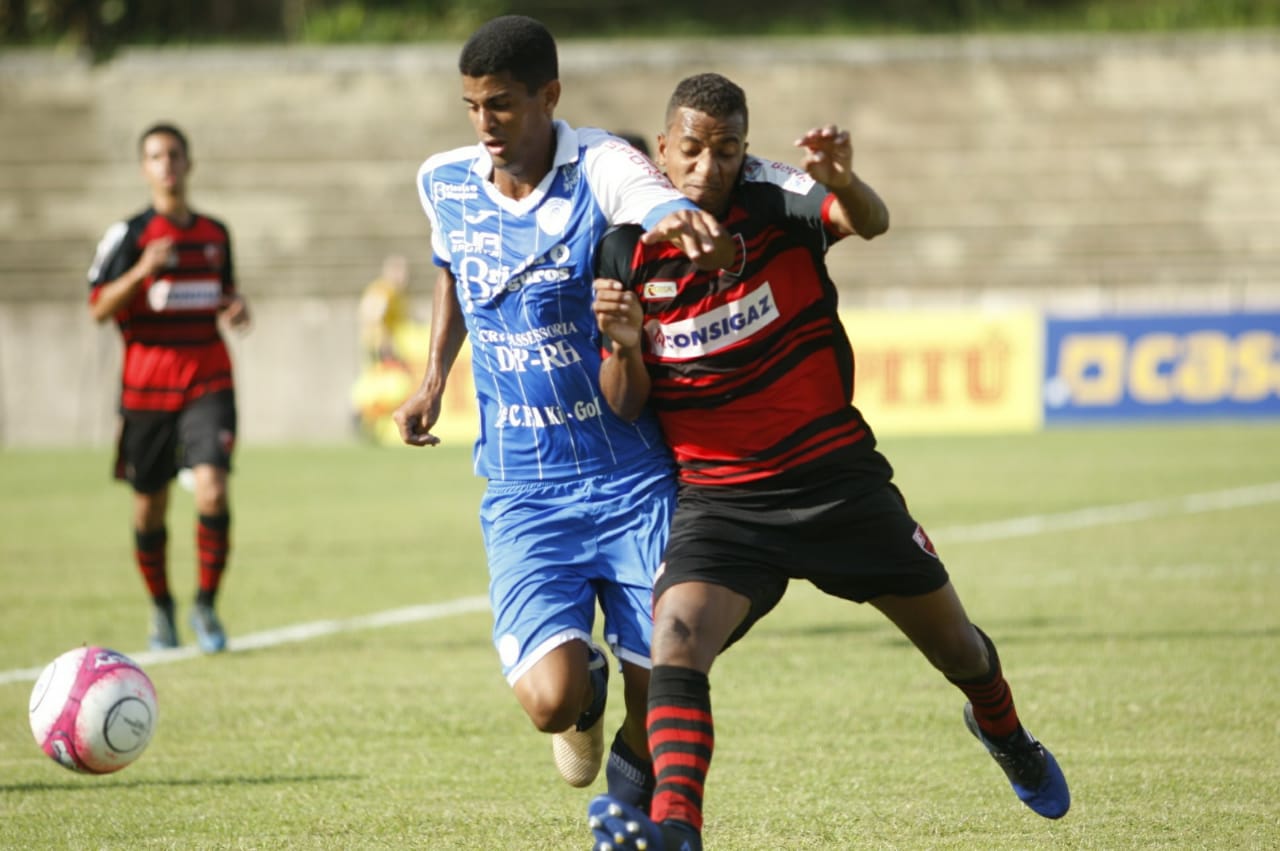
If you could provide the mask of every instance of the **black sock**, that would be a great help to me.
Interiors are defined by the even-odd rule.
[[[608,793],[615,798],[648,814],[655,784],[652,762],[641,758],[626,744],[619,729],[613,741],[605,769]]]

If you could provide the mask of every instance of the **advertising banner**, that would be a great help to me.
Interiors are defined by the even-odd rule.
[[[1280,313],[1233,313],[1227,314],[1116,316],[1086,319],[1049,318],[1046,323],[1046,351],[1044,381],[1044,412],[1046,424],[1121,419],[1280,416]]]
[[[1031,432],[1042,426],[1040,384],[1043,367],[1043,319],[1037,311],[933,310],[887,311],[854,310],[840,313],[853,345],[856,363],[854,403],[862,411],[874,431],[881,434],[942,434]]]

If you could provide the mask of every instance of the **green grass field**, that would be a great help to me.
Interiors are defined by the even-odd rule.
[[[1259,849],[1280,847],[1280,430],[1260,423],[1061,430],[1033,436],[884,440],[913,511],[931,532],[975,621],[997,640],[1024,720],[1056,753],[1073,786],[1074,809],[1059,823],[1042,820],[1016,802],[1002,775],[960,723],[962,700],[874,610],[833,601],[802,585],[712,672],[717,748],[707,798],[707,849]],[[532,731],[500,675],[483,603],[486,579],[475,514],[481,488],[464,449],[411,450],[349,447],[242,450],[233,482],[235,550],[221,605],[234,652],[148,661],[162,709],[157,734],[138,762],[113,776],[80,776],[62,769],[36,749],[24,712],[33,677],[24,673],[85,642],[139,655],[145,646],[145,597],[131,563],[127,489],[107,480],[107,450],[2,452],[0,462],[0,849],[586,849],[585,803],[604,786],[576,791],[557,779],[547,738]],[[184,601],[194,588],[190,496],[176,489],[170,519],[172,580]],[[414,606],[462,600],[462,612],[382,627],[355,619]],[[283,628],[322,623],[309,638]]]

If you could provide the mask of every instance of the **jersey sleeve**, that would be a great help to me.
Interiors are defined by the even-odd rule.
[[[441,161],[441,155],[436,155],[425,161],[419,169],[417,176],[417,187],[420,203],[428,220],[431,232],[432,260],[437,267],[449,268],[452,258],[450,248],[441,228],[437,211],[434,205],[433,196],[429,190],[434,170]]]
[[[634,269],[633,262],[643,229],[635,225],[624,225],[611,228],[602,239],[595,260],[595,276],[619,281],[629,286],[633,285]]]
[[[771,187],[774,200],[779,206],[777,213],[784,219],[807,230],[819,233],[827,245],[843,238],[844,234],[830,224],[830,208],[836,197],[803,170],[785,163],[764,160],[752,157],[744,166],[744,181]]]
[[[127,222],[122,221],[113,224],[105,232],[96,249],[95,254],[87,275],[90,301],[95,300],[99,288],[105,284],[117,279],[136,263],[139,253],[133,240],[129,240],[130,228]]]
[[[647,157],[623,140],[599,130],[583,129],[581,133],[586,146],[583,159],[583,167],[598,204],[610,225],[639,224],[650,229],[669,213],[680,209],[697,210],[697,205],[683,196]]]

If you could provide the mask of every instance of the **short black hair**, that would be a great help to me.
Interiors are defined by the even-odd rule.
[[[668,103],[666,114],[666,126],[669,128],[677,110],[687,108],[701,112],[713,118],[722,119],[738,114],[742,115],[744,131],[748,124],[748,110],[745,93],[742,88],[720,74],[708,72],[689,76],[678,83]]]
[[[475,31],[465,43],[460,55],[458,67],[463,76],[478,77],[508,73],[532,93],[550,81],[558,79],[558,60],[555,40],[545,26],[535,18],[519,15],[507,15],[491,19]]]
[[[185,155],[190,159],[190,149],[186,135],[175,124],[164,122],[159,122],[148,127],[140,136],[138,140],[138,146],[139,154],[142,154],[146,140],[151,136],[159,134],[167,134],[173,136],[179,143]]]

